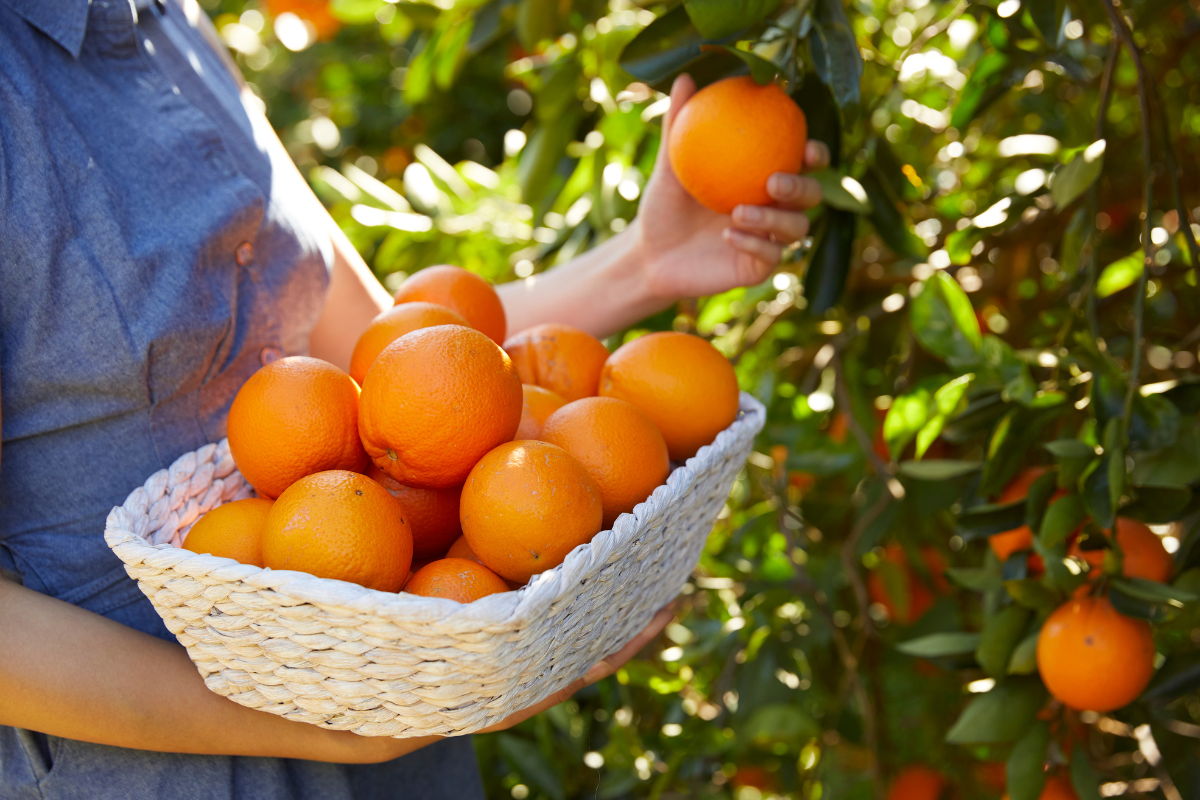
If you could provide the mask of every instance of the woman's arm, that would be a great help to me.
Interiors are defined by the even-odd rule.
[[[324,308],[310,335],[310,355],[323,359],[347,371],[354,346],[373,318],[383,310],[392,306],[393,299],[371,271],[360,255],[331,217],[325,214],[325,218],[332,242],[334,259]]]
[[[375,763],[399,757],[438,740],[438,736],[404,739],[359,736],[351,732],[332,731],[243,707],[208,690],[183,648],[0,578],[0,724],[78,740],[157,752],[278,757],[342,763]],[[663,609],[643,632],[616,654],[595,665],[584,678],[542,702],[491,728],[501,730],[564,700],[580,688],[606,677],[648,643],[671,619],[670,609]]]

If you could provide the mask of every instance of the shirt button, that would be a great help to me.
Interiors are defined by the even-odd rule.
[[[276,361],[284,355],[278,347],[269,346],[262,349],[260,356],[260,361],[264,366]]]
[[[236,263],[240,266],[247,266],[253,261],[254,255],[254,248],[250,242],[243,242],[236,247],[235,256]]]

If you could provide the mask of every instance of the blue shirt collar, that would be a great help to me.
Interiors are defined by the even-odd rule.
[[[0,0],[0,5],[5,5],[77,58],[80,54],[87,27],[90,0]]]

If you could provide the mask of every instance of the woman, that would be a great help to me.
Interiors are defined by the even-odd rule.
[[[268,798],[481,797],[482,791],[469,739],[380,739],[330,731],[246,709],[207,691],[192,664],[101,539],[105,516],[133,487],[182,453],[223,437],[228,408],[239,386],[260,366],[286,354],[309,353],[343,367],[367,322],[391,300],[306,186],[233,69],[194,0],[0,0],[0,497],[0,798]],[[805,209],[821,199],[816,181],[791,175],[774,175],[769,186],[780,207],[736,209],[732,219],[704,210],[683,191],[661,153],[636,221],[605,245],[538,279],[501,287],[511,330],[561,319],[603,337],[679,299],[760,283],[779,260],[781,246],[806,234]],[[612,672],[666,624],[665,609],[643,633],[574,686],[499,726],[514,724]],[[684,77],[673,87],[673,109],[685,102],[695,86]],[[823,167],[828,151],[811,143],[808,166]]]

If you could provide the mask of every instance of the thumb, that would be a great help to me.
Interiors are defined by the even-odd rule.
[[[686,73],[682,73],[674,80],[670,94],[670,105],[664,117],[662,127],[662,138],[656,161],[663,166],[668,158],[668,145],[671,126],[686,102],[697,91],[695,81]]]

